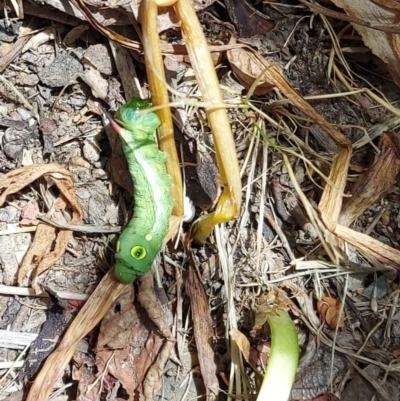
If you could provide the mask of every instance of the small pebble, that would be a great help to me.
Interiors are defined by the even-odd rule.
[[[96,168],[95,170],[94,168],[92,172],[93,178],[98,179],[105,180],[109,178],[109,175],[105,170],[100,168]]]
[[[25,121],[29,120],[33,116],[31,112],[30,111],[25,109],[25,108],[20,107],[16,109],[18,110],[17,111],[22,120]]]
[[[85,188],[78,188],[76,191],[76,195],[81,199],[89,199],[91,196],[91,194],[89,190]]]
[[[97,44],[95,45],[91,45],[84,53],[82,61],[86,64],[88,64],[92,66],[98,71],[106,76],[112,75],[114,70],[112,61],[112,57],[109,49],[107,45],[101,44]]]
[[[100,150],[97,139],[95,138],[89,138],[84,141],[82,152],[83,150],[83,155],[87,161],[88,160],[92,164],[100,160]]]
[[[75,77],[76,77],[83,72],[83,67],[77,57],[73,53],[61,52],[51,64],[46,67],[39,73],[39,77],[42,83],[52,88],[57,87],[62,87],[66,85],[76,81]]]
[[[383,298],[387,295],[388,287],[385,275],[383,275],[376,280],[377,281],[372,283],[366,288],[363,295],[370,299],[374,297],[377,299],[381,299]],[[374,294],[375,288],[376,286],[376,295]]]

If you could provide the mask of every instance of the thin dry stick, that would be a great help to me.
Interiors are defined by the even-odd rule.
[[[259,208],[259,215],[258,219],[259,222],[257,230],[257,242],[256,240],[257,245],[256,250],[257,248],[256,259],[256,270],[260,271],[262,241],[264,237],[263,230],[263,222],[265,210],[265,203],[267,183],[267,174],[268,160],[269,162],[268,155],[268,144],[264,143],[262,147],[262,161],[261,192],[260,196],[261,200]]]

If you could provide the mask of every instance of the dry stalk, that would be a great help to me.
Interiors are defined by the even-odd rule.
[[[166,85],[166,81],[157,24],[158,6],[156,2],[152,0],[145,0],[142,5],[141,11],[143,16],[142,19],[142,28],[143,34],[142,41],[144,49],[145,62],[148,80],[154,106],[165,105],[169,103],[169,98]],[[179,164],[179,160],[174,139],[174,130],[170,107],[163,107],[157,111],[162,123],[158,130],[159,147],[169,155],[167,162],[167,171],[173,177],[174,183],[173,195],[175,203],[174,215],[180,218],[183,214],[183,192],[182,179]]]
[[[239,168],[235,145],[226,110],[222,108],[216,107],[206,109],[208,119],[214,138],[218,165],[224,188],[223,192],[219,200],[215,211],[199,219],[195,227],[195,237],[199,242],[204,242],[216,224],[223,223],[235,218],[239,215],[241,200],[241,185]],[[216,103],[223,103],[223,99],[219,84],[210,53],[203,31],[196,14],[189,0],[180,0],[175,3],[174,8],[182,23],[182,30],[185,40],[192,67],[194,69],[201,93],[205,102]]]

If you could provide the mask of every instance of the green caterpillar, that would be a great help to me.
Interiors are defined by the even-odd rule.
[[[111,120],[111,125],[121,138],[123,150],[128,163],[128,167],[133,181],[135,206],[132,218],[117,240],[115,257],[116,261],[115,274],[117,280],[123,283],[132,283],[138,275],[142,275],[149,271],[155,258],[160,250],[168,230],[170,218],[174,204],[171,192],[172,177],[167,174],[166,167],[167,154],[159,150],[154,138],[154,132],[160,124],[160,120],[156,114],[151,112],[144,113],[139,111],[151,106],[151,101],[133,98],[130,102],[120,107],[116,116],[116,121]]]

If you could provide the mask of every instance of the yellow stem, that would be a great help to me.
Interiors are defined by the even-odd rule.
[[[195,239],[200,242],[204,242],[216,224],[229,221],[239,215],[241,199],[241,181],[235,145],[226,110],[217,106],[206,108],[207,117],[214,137],[218,165],[220,172],[221,180],[224,184],[224,190],[214,212],[198,220],[195,226]],[[204,101],[217,104],[223,102],[222,94],[219,86],[219,82],[202,28],[195,12],[189,0],[178,0],[174,6],[176,12],[181,21],[181,26],[186,46]]]
[[[155,1],[151,0],[145,0],[142,4],[141,10],[142,14],[142,41],[144,49],[145,62],[148,80],[154,106],[165,105],[169,103],[168,91],[165,85],[166,79],[165,75],[157,24],[158,7]],[[158,137],[161,150],[165,151],[169,156],[167,162],[167,171],[173,178],[174,182],[173,195],[175,202],[174,215],[180,218],[183,214],[183,188],[178,156],[174,139],[174,130],[170,107],[164,107],[157,111],[162,123],[158,130]]]

